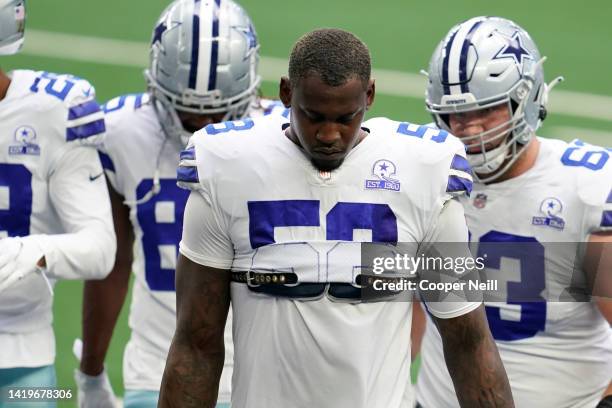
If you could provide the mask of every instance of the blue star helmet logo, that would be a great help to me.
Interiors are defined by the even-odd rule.
[[[257,48],[258,44],[257,37],[252,24],[249,24],[248,28],[238,27],[233,27],[246,37],[247,42],[247,46],[245,59],[249,57]]]
[[[36,138],[36,132],[32,127],[28,126],[21,126],[15,130],[15,139],[16,141],[25,145],[29,145],[34,143]]]
[[[513,58],[516,64],[522,67],[525,58],[533,59],[532,55],[524,48],[519,31],[515,31],[509,39],[505,36],[507,40],[507,44],[497,53],[493,59],[506,58]]]
[[[163,32],[164,33],[167,29],[166,23],[162,22],[154,28],[154,32],[152,41],[152,45],[156,44],[158,42],[161,44]]]
[[[540,210],[542,213],[550,217],[558,217],[561,215],[563,208],[563,204],[558,198],[552,197],[547,198],[541,203]]]

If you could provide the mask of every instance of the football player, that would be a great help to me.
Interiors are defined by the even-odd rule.
[[[245,10],[232,0],[210,1],[176,0],[163,11],[153,30],[149,68],[145,73],[148,89],[145,94],[119,96],[104,105],[108,130],[103,144],[101,156],[108,180],[117,235],[118,253],[116,262],[110,276],[104,281],[87,283],[84,292],[84,346],[80,369],[75,373],[80,392],[80,407],[113,406],[114,398],[103,364],[115,324],[127,292],[130,270],[135,274],[129,322],[132,332],[124,354],[125,407],[156,407],[161,379],[168,350],[175,328],[175,266],[183,221],[183,214],[188,192],[176,186],[176,168],[180,154],[192,133],[210,123],[243,118],[247,115],[267,114],[274,109],[284,112],[282,104],[275,105],[257,97],[260,81],[257,71],[259,45],[253,25]],[[231,326],[227,325],[226,361],[218,402],[229,403],[232,360]]]
[[[411,406],[410,365],[410,303],[387,301],[379,296],[362,302],[360,283],[360,242],[396,243],[401,240],[415,244],[427,241],[459,241],[467,252],[467,231],[461,205],[451,198],[469,192],[471,181],[462,144],[444,131],[428,132],[424,141],[426,128],[381,118],[361,123],[374,98],[369,50],[355,35],[339,29],[318,29],[302,37],[294,46],[289,63],[289,76],[280,80],[280,98],[291,111],[289,122],[266,117],[209,125],[192,136],[188,149],[182,152],[178,175],[180,184],[191,190],[185,211],[177,274],[177,326],[165,368],[160,397],[160,407],[214,406],[224,358],[223,333],[231,297],[235,348],[231,407],[256,407],[394,408]],[[465,407],[513,406],[507,381],[479,302],[430,302],[449,352],[448,364]]]
[[[94,88],[86,81],[73,76],[23,70],[16,70],[6,73],[0,70],[0,396],[6,398],[6,388],[27,387],[54,387],[56,383],[54,366],[55,344],[52,322],[52,286],[57,279],[93,279],[106,277],[111,268],[115,253],[115,240],[108,194],[99,158],[93,146],[104,133],[105,125],[102,112],[96,101]],[[24,0],[0,0],[0,55],[16,54],[23,42],[26,13]],[[56,406],[50,402],[39,406]]]
[[[461,138],[477,179],[471,198],[462,197],[475,254],[486,254],[487,276],[500,279],[504,303],[485,303],[488,321],[507,371],[517,407],[595,407],[608,391],[612,373],[612,304],[603,300],[589,302],[588,296],[571,301],[567,294],[593,291],[588,282],[602,282],[612,269],[598,264],[591,254],[602,259],[612,254],[612,163],[609,150],[577,141],[571,144],[562,141],[537,137],[535,133],[545,117],[548,92],[558,79],[547,85],[544,81],[543,58],[528,33],[512,21],[496,17],[476,17],[453,27],[435,50],[430,62],[426,104],[438,127]],[[459,405],[443,359],[443,344],[432,319],[428,319],[422,346],[422,362],[417,385],[417,400],[423,408],[455,407]]]

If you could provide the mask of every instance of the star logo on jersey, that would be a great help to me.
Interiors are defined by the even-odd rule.
[[[377,178],[375,179],[365,179],[365,189],[379,189],[395,191],[400,191],[400,183],[397,179],[393,177],[397,171],[396,165],[388,159],[379,159],[373,165],[371,174]]]
[[[33,127],[29,126],[21,126],[16,129],[14,133],[14,137],[15,141],[19,143],[19,145],[13,145],[9,146],[9,155],[40,155],[40,147],[35,143],[37,135]]]
[[[257,49],[258,45],[257,37],[253,27],[250,23],[248,28],[240,27],[233,27],[243,35],[246,37],[247,46],[246,53],[244,59],[249,58],[252,54]]]
[[[540,206],[540,213],[544,214],[544,216],[535,216],[531,219],[533,225],[550,227],[559,230],[563,230],[565,226],[565,222],[561,216],[561,213],[563,209],[563,204],[558,198],[550,197],[543,200]]]
[[[500,49],[493,59],[508,58],[513,58],[516,64],[521,67],[522,72],[523,63],[525,58],[534,60],[532,56],[524,47],[521,38],[520,33],[517,31],[509,38],[504,35],[500,33],[500,35],[504,36],[507,40],[507,44]]]

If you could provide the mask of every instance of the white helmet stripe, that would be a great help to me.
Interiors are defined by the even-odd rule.
[[[460,81],[460,73],[461,53],[464,43],[474,24],[482,20],[480,17],[469,20],[461,25],[460,29],[457,31],[450,50],[448,72],[448,82],[451,84],[457,84],[450,87],[451,94],[458,94],[462,93],[461,86],[459,85]]]
[[[216,85],[216,77],[218,49],[218,30],[219,0],[215,0],[215,5],[211,7],[206,1],[201,2],[200,9],[200,35],[197,40],[199,43],[200,51],[197,63],[197,83],[195,89],[198,94],[205,94],[210,90],[214,90]],[[218,29],[215,34],[215,27]]]

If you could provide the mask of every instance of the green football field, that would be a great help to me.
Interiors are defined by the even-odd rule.
[[[421,123],[430,122],[423,103],[425,79],[417,73],[427,67],[431,52],[449,28],[459,21],[478,15],[498,15],[513,19],[527,29],[548,59],[544,66],[549,81],[559,74],[566,78],[550,95],[550,114],[539,134],[571,140],[577,138],[608,146],[612,145],[612,56],[607,45],[612,38],[612,3],[608,0],[591,0],[587,2],[566,2],[555,0],[493,2],[489,0],[458,1],[444,0],[379,0],[311,0],[307,1],[243,0],[243,4],[253,19],[261,45],[261,74],[264,79],[263,90],[266,96],[275,97],[279,75],[293,43],[301,34],[317,27],[341,27],[356,33],[370,46],[379,94],[369,116],[385,115],[400,120]],[[95,85],[101,103],[117,95],[142,91],[144,87],[142,71],[147,62],[147,44],[156,19],[169,0],[28,0],[28,16],[25,48],[20,55],[0,59],[2,69],[27,68],[74,74],[88,79]],[[55,307],[55,330],[57,338],[57,367],[60,386],[74,388],[72,372],[77,363],[71,352],[72,341],[80,335],[81,282],[61,282],[56,286]],[[122,396],[121,364],[123,347],[128,337],[127,310],[125,306],[106,363],[115,389]]]

